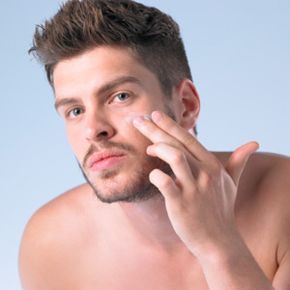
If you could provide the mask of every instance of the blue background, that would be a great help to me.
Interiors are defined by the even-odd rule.
[[[290,2],[286,0],[247,0],[239,1],[231,0],[209,1],[144,1],[143,3],[156,6],[172,15],[180,25],[184,39],[195,82],[201,96],[202,110],[198,127],[200,141],[210,150],[230,150],[250,140],[256,140],[262,145],[260,150],[290,155],[289,113],[290,101]],[[29,0],[23,1],[10,0],[1,2],[0,19],[0,95],[0,103],[2,110],[0,117],[1,134],[0,167],[0,192],[1,196],[0,211],[0,290],[20,290],[17,266],[18,250],[21,236],[25,225],[34,211],[52,198],[83,181],[80,173],[65,137],[63,125],[53,108],[53,95],[47,82],[42,67],[26,53],[30,46],[35,25],[41,23],[56,12],[60,2],[54,0],[46,1]]]

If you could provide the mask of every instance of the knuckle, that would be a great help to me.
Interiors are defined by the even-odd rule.
[[[162,140],[163,134],[163,133],[158,130],[155,130],[152,135],[155,140]]]
[[[185,154],[183,152],[179,151],[177,151],[172,157],[172,161],[177,164],[179,164],[185,161]]]
[[[216,175],[211,172],[203,172],[200,177],[200,179],[203,185],[207,187],[212,185],[215,181],[216,177]]]
[[[167,177],[163,177],[160,181],[160,186],[165,189],[170,188],[172,186],[173,182],[169,176]]]

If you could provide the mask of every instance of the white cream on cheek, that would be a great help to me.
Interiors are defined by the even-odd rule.
[[[143,114],[132,112],[134,113],[130,113],[125,117],[125,121],[129,124],[132,124],[133,120],[138,117],[143,117],[148,120],[151,120],[151,114]]]

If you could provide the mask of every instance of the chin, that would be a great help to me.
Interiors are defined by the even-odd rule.
[[[109,170],[104,170],[96,174],[86,174],[80,166],[85,179],[92,189],[99,200],[105,203],[124,202],[139,202],[147,200],[155,196],[160,194],[159,190],[149,181],[149,174],[154,168],[158,168],[167,174],[172,175],[172,172],[169,165],[159,159],[148,157],[139,163],[134,163],[139,165],[138,166],[128,167],[125,170],[120,168]]]
[[[124,202],[138,202],[142,201],[147,200],[159,193],[157,189],[154,185],[149,182],[148,176],[140,178],[140,176],[133,178],[131,177],[129,181],[120,180],[120,178],[112,178],[113,174],[109,174],[111,177],[106,176],[106,180],[103,180],[97,183],[92,182],[89,178],[86,179],[88,183],[91,187],[99,200],[105,203]]]
[[[83,175],[87,182],[91,187],[95,194],[99,200],[105,203],[124,202],[138,202],[150,199],[157,194],[160,194],[156,187],[149,181],[149,174],[152,169],[148,170],[144,168],[140,167],[131,172],[126,171],[126,175],[118,170],[103,171],[97,175],[86,175],[83,170]]]

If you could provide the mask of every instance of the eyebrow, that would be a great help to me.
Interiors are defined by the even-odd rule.
[[[117,87],[122,84],[127,83],[134,83],[140,86],[142,86],[142,84],[140,80],[135,77],[131,76],[122,76],[105,84],[99,88],[95,94],[98,95],[104,94],[105,93]],[[59,107],[69,105],[75,104],[80,102],[80,100],[81,99],[72,97],[73,98],[66,98],[56,99],[54,107],[58,112]]]
[[[75,104],[79,102],[80,100],[77,98],[61,98],[63,99],[56,100],[54,106],[56,111],[58,111],[59,107],[69,105]]]

